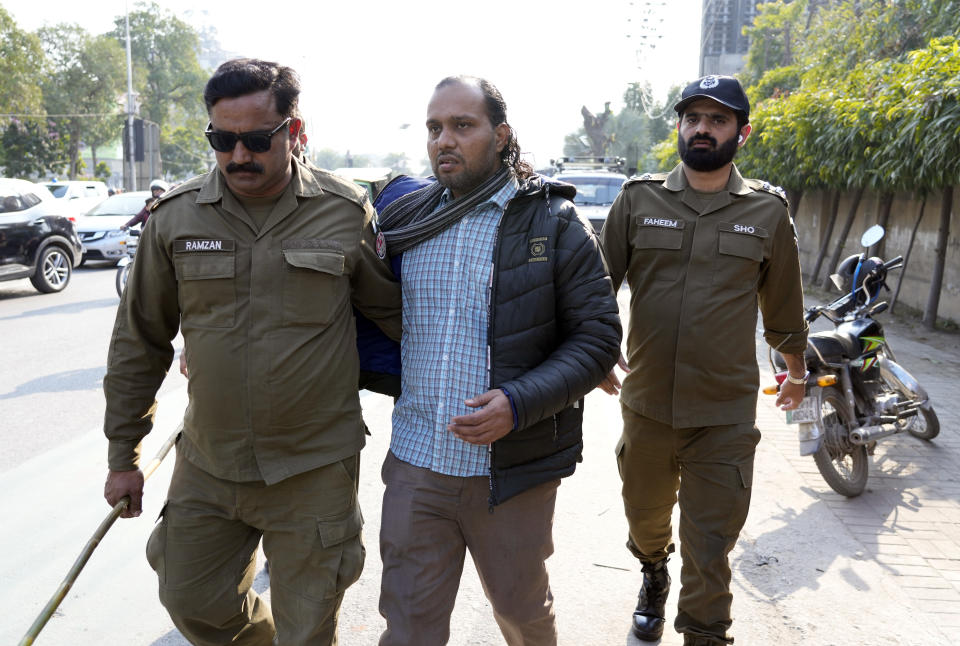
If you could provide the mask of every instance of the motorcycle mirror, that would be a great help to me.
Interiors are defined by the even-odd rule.
[[[885,230],[881,225],[877,224],[870,227],[864,232],[861,238],[861,245],[865,247],[869,247],[880,241],[885,236]]]

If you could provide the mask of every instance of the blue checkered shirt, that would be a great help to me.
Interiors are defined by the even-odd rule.
[[[489,390],[489,364],[488,327],[495,238],[506,204],[517,193],[518,183],[512,178],[501,190],[442,233],[405,251],[403,255],[402,283],[403,305],[403,334],[401,342],[402,374],[402,393],[393,410],[391,450],[396,457],[408,463],[443,474],[463,477],[489,475],[489,450],[486,446],[470,444],[455,437],[446,427],[453,417],[477,411],[466,406],[464,401]],[[451,199],[449,191],[445,191],[440,206]]]

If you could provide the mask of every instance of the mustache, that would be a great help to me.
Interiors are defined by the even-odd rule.
[[[445,152],[447,153],[442,153],[438,155],[436,159],[438,163],[445,159],[452,158],[462,163],[464,161],[462,156],[456,153],[452,152]]]
[[[719,144],[716,139],[709,135],[703,134],[696,134],[687,140],[687,145],[691,147],[698,141],[704,141],[710,143],[715,147]]]
[[[241,164],[238,164],[234,162],[229,162],[225,169],[227,173],[247,172],[263,174],[264,172],[264,167],[256,162],[252,161]]]

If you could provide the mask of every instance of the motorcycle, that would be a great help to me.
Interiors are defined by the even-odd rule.
[[[122,296],[129,273],[132,267],[137,247],[140,234],[140,230],[129,230],[126,242],[126,255],[117,263],[117,271],[115,279],[115,285],[118,296]]]
[[[881,289],[889,290],[885,281],[888,271],[902,267],[903,259],[899,256],[887,261],[860,253],[851,256],[841,262],[831,280],[844,295],[826,305],[807,308],[805,318],[809,324],[822,316],[835,325],[832,331],[810,333],[804,356],[808,374],[804,399],[798,408],[787,412],[787,424],[797,424],[801,455],[812,455],[820,474],[834,491],[849,498],[863,493],[868,478],[869,458],[878,441],[904,431],[929,442],[939,434],[939,422],[926,391],[908,371],[898,364],[881,325],[874,317],[887,309],[889,303],[878,300]],[[778,384],[782,384],[787,375],[784,358],[771,348],[770,359]],[[876,225],[864,232],[861,243],[865,248],[876,244],[884,235],[883,227]],[[775,395],[778,385],[763,391]]]

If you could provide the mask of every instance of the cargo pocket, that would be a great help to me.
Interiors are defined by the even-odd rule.
[[[640,266],[653,280],[674,281],[680,277],[684,265],[683,252],[682,254],[684,221],[678,220],[637,217],[632,244],[635,253],[641,260]]]
[[[226,328],[231,327],[235,324],[236,304],[236,261],[234,253],[209,253],[211,254],[175,255],[174,262],[176,275],[179,285],[180,306],[184,323],[201,327]]]
[[[352,508],[344,517],[337,519],[323,519],[318,521],[318,535],[324,552],[330,555],[331,560],[335,560],[339,563],[331,563],[330,574],[330,584],[323,597],[329,598],[342,594],[348,587],[359,579],[365,560],[365,550],[361,534],[363,519],[359,504],[354,504]]]
[[[343,305],[348,292],[347,283],[344,276],[345,258],[343,250],[330,248],[287,248],[288,244],[313,242],[309,241],[285,241],[282,251],[284,263],[282,316],[286,324],[327,326],[333,319],[337,309]]]
[[[166,583],[165,553],[166,549],[167,524],[165,515],[167,504],[165,502],[158,517],[159,521],[149,536],[146,546],[146,557],[148,562],[151,567],[157,574],[161,585]]]
[[[720,223],[718,231],[718,254],[712,284],[737,289],[753,289],[759,277],[760,265],[764,256],[764,248],[767,235],[766,230],[760,227],[725,223]]]

